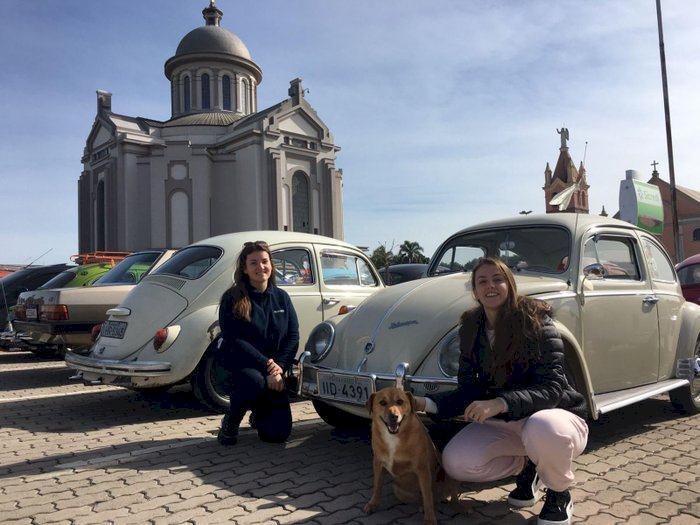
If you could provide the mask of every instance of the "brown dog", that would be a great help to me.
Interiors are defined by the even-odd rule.
[[[373,479],[373,490],[371,498],[364,508],[364,512],[372,513],[379,507],[384,469],[393,476],[393,490],[397,498],[404,503],[423,502],[424,524],[437,524],[434,505],[436,486],[435,482],[444,474],[441,469],[439,455],[425,427],[415,412],[415,400],[411,394],[398,388],[384,388],[370,396],[367,404],[372,420]],[[445,483],[449,490],[452,501],[457,501],[457,483],[447,479]]]

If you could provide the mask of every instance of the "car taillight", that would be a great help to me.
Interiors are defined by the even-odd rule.
[[[343,305],[339,308],[338,315],[343,315],[348,313],[356,308],[356,306],[352,305]]]
[[[99,336],[101,331],[102,324],[97,324],[92,327],[90,335],[92,343],[93,342],[95,342]]]
[[[65,305],[42,305],[39,310],[40,319],[48,321],[65,321],[69,319],[68,307]]]
[[[154,337],[153,344],[155,350],[158,351],[165,342],[167,338],[168,334],[167,328],[165,329],[161,329],[157,331]]]
[[[14,307],[14,315],[15,319],[22,321],[26,321],[26,310],[25,305],[19,305],[19,304]]]

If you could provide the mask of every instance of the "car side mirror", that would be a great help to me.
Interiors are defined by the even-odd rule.
[[[597,280],[605,278],[607,274],[605,267],[599,263],[594,263],[585,267],[583,271],[584,277],[593,280]]]

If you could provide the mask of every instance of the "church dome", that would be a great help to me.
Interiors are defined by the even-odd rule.
[[[206,25],[197,28],[189,32],[180,42],[176,51],[175,56],[179,56],[197,53],[220,53],[239,57],[251,60],[250,54],[247,48],[240,38],[233,33],[217,25]]]

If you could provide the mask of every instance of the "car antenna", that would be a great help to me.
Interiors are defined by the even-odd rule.
[[[20,269],[25,269],[32,265],[33,264],[38,260],[43,257],[51,251],[54,249],[52,248],[50,248],[50,249],[43,253],[27,264]]]

